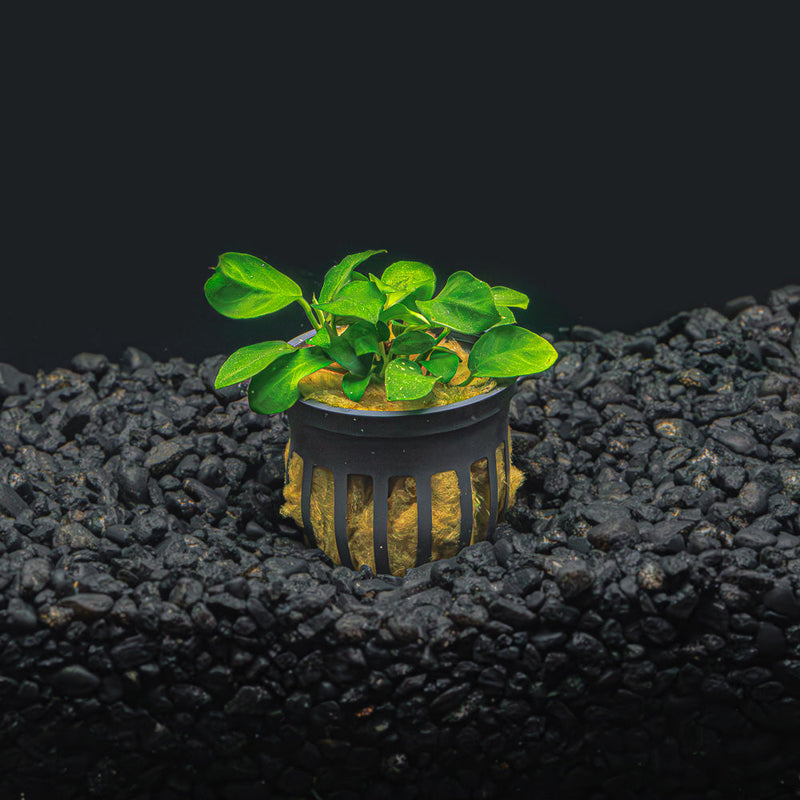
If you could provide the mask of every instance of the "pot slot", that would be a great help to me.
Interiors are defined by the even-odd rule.
[[[337,537],[337,550],[340,562],[346,565],[348,558],[353,567],[357,568],[363,563],[374,565],[372,540],[358,534],[361,530],[372,530],[374,509],[372,477],[368,475],[348,474],[346,482],[347,492],[345,497],[336,494],[334,513],[335,517],[343,506],[346,510],[346,522],[347,540],[343,544]]]
[[[463,547],[484,540],[504,513],[509,495],[513,497],[523,477],[521,472],[510,466],[507,443],[501,441],[491,456],[485,456],[452,469],[431,474],[421,470],[415,475],[388,475],[377,470],[374,475],[349,473],[316,465],[304,471],[302,457],[288,445],[287,483],[284,488],[285,504],[281,512],[306,531],[308,544],[319,547],[335,562],[357,569],[364,563],[377,573],[404,574],[408,568],[433,560],[454,557]]]
[[[472,513],[472,501],[469,474],[465,473],[460,476],[455,469],[436,473],[431,476],[431,486],[433,501],[432,517],[434,529],[437,533],[432,544],[431,556],[435,560],[456,556],[465,535],[469,535],[469,529],[464,533],[462,522],[465,517],[471,527]]]
[[[501,443],[496,450],[493,462],[485,457],[474,461],[470,467],[470,473],[473,505],[472,514],[473,523],[469,545],[486,539],[490,520],[497,520],[500,514],[505,511],[505,502],[508,482],[506,477],[508,466],[505,461],[505,443]]]
[[[496,487],[496,475],[494,483],[490,486],[489,461],[486,457],[473,462],[470,467],[470,476],[471,480],[473,508],[470,544],[484,539],[487,531],[490,517],[490,508],[491,498],[495,498],[495,507],[497,494]]]

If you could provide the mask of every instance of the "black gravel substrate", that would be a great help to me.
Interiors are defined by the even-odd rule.
[[[397,580],[333,566],[319,551],[305,548],[280,515],[286,422],[250,412],[238,388],[212,391],[219,356],[196,366],[177,358],[161,364],[132,347],[114,364],[105,355],[79,354],[68,368],[30,376],[0,364],[0,798],[313,798],[317,800],[404,798],[790,798],[800,785],[800,285],[773,291],[765,305],[740,297],[720,312],[706,308],[682,313],[633,336],[576,326],[557,347],[562,357],[548,372],[524,383],[512,403],[514,461],[528,475],[508,520],[491,540]]]

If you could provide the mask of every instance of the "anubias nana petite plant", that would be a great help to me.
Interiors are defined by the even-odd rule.
[[[547,369],[558,357],[550,342],[517,324],[511,308],[527,308],[528,296],[500,285],[493,287],[464,270],[453,273],[437,294],[435,270],[420,261],[398,261],[387,266],[380,277],[356,271],[356,267],[383,250],[371,250],[349,255],[326,273],[320,293],[307,300],[296,282],[259,258],[243,253],[224,253],[204,287],[207,300],[215,310],[231,318],[253,318],[270,314],[296,301],[304,310],[316,333],[307,341],[308,346],[295,348],[283,341],[268,341],[246,346],[233,353],[220,367],[215,383],[217,389],[251,379],[248,388],[249,405],[254,411],[265,414],[276,413],[291,407],[301,395],[298,385],[303,378],[325,367],[342,372],[342,390],[352,401],[359,402],[370,382],[384,382],[388,401],[415,400],[427,396],[437,381],[451,382],[459,366],[459,355],[439,344],[452,332],[478,337],[468,355],[469,376],[460,386],[477,377],[493,378],[498,384]]]

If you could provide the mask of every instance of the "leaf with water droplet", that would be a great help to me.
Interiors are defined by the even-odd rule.
[[[388,401],[411,400],[418,399],[427,395],[432,389],[437,380],[435,375],[424,375],[420,366],[411,360],[402,357],[395,359],[388,364],[385,374],[385,382]]]
[[[370,250],[345,256],[340,263],[333,267],[326,273],[319,297],[319,303],[324,303],[335,299],[341,290],[352,278],[353,269],[364,261],[374,255],[386,252],[385,250]],[[362,280],[366,276],[359,276]]]
[[[435,375],[444,383],[449,382],[456,375],[460,361],[458,356],[449,349],[437,347],[431,353],[428,359],[419,362],[421,366],[425,367],[429,372]]]
[[[342,383],[342,390],[347,397],[354,402],[360,401],[370,381],[370,375],[362,376],[357,376],[352,373],[348,373],[343,376]]]
[[[444,287],[435,298],[426,301],[418,300],[417,305],[421,312],[426,315],[437,325],[442,325],[457,331],[469,334],[479,334],[500,320],[500,315],[497,311],[490,286],[464,270],[452,274]]]
[[[327,302],[321,302],[312,307],[342,317],[352,317],[370,322],[374,325],[377,321],[384,304],[385,297],[372,282],[349,283],[341,289],[334,300]]]
[[[204,286],[205,295],[210,305],[221,314],[238,319],[258,317],[279,310],[302,297],[302,291],[297,283],[267,263],[249,254],[235,253],[225,253],[220,256],[214,273]]]
[[[285,342],[277,341],[269,341],[243,347],[234,352],[222,365],[219,370],[214,384],[217,389],[229,386],[244,381],[264,369],[280,356],[293,350],[292,346]]]
[[[396,337],[391,343],[391,347],[390,351],[392,356],[403,355],[415,355],[428,352],[435,344],[435,338],[426,332],[417,330],[409,330]]]
[[[556,361],[558,354],[552,345],[544,338],[526,329],[515,326],[508,325],[491,329],[481,336],[471,349],[468,364],[471,374],[477,377],[492,377],[497,378],[514,377],[541,372],[549,367]]]
[[[293,352],[282,355],[251,379],[248,389],[248,399],[251,409],[259,413],[266,414],[278,413],[292,406],[300,396],[298,384],[304,377],[330,365],[333,361],[320,347],[294,348]]]

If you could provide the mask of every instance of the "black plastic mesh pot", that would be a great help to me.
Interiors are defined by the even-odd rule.
[[[494,529],[499,513],[507,507],[509,492],[504,493],[503,509],[499,509],[499,482],[496,463],[496,449],[502,444],[505,458],[505,477],[510,474],[508,438],[508,410],[516,386],[508,385],[457,403],[413,411],[388,411],[343,409],[308,400],[299,400],[287,412],[291,432],[289,458],[296,452],[303,461],[301,508],[304,531],[312,545],[316,543],[310,514],[313,467],[323,467],[332,472],[334,484],[333,520],[337,550],[342,565],[353,567],[347,537],[347,505],[348,475],[369,476],[373,489],[373,545],[377,573],[389,573],[388,530],[388,490],[390,477],[411,476],[416,482],[417,523],[416,565],[430,561],[432,549],[432,512],[431,477],[437,473],[453,471],[457,474],[461,508],[458,550],[470,543],[473,521],[473,507],[470,467],[476,461],[485,458],[488,466],[490,501],[488,536]],[[290,341],[296,347],[312,335],[313,331]]]

